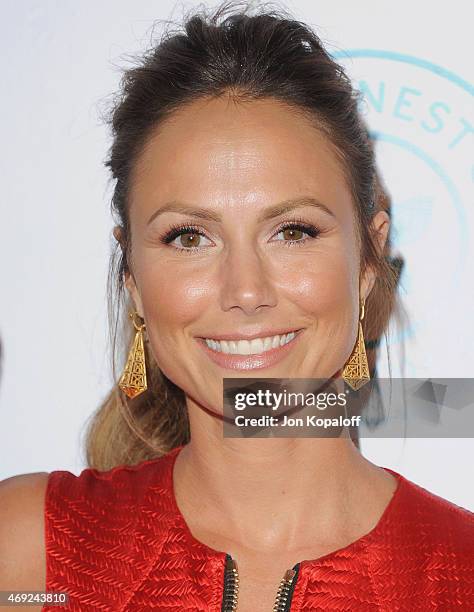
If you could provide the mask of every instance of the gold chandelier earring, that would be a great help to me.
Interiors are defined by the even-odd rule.
[[[137,324],[136,317],[140,315],[134,311],[129,313],[129,317],[131,318],[136,331],[135,337],[127,359],[123,373],[118,384],[120,388],[129,398],[133,398],[145,391],[147,388],[147,383],[145,357],[143,332],[146,328],[145,324]]]
[[[368,363],[361,321],[363,320],[365,311],[365,301],[362,299],[361,314],[358,325],[358,334],[355,346],[348,361],[345,366],[342,373],[342,377],[352,389],[357,390],[360,388],[370,380],[370,376]]]

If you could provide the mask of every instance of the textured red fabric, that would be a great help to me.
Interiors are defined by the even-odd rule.
[[[45,530],[48,591],[69,592],[69,603],[66,607],[44,606],[43,610],[54,612],[63,609],[81,612],[158,610],[163,612],[192,611],[220,612],[223,592],[225,553],[214,550],[194,538],[177,506],[173,490],[173,464],[181,446],[162,457],[132,466],[119,466],[104,473],[88,467],[77,476],[67,471],[52,471],[49,476],[45,504]],[[453,610],[474,611],[474,514],[437,496],[386,467],[398,480],[398,486],[389,504],[374,529],[352,544],[316,560],[302,560],[291,604],[291,612],[312,611],[449,611]]]

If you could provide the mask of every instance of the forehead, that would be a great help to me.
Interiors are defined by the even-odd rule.
[[[151,205],[156,208],[170,200],[182,200],[202,205],[208,203],[214,207],[239,211],[241,207],[250,205],[258,211],[258,204],[265,205],[288,198],[311,194],[336,208],[350,206],[350,192],[347,186],[342,165],[329,138],[297,109],[276,100],[262,100],[237,103],[226,96],[218,99],[203,99],[187,105],[176,112],[151,133],[135,163],[131,179],[131,202],[136,214],[148,214]]]

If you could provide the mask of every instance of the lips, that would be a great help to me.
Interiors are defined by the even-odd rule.
[[[206,344],[212,349],[218,352],[228,353],[241,355],[260,354],[284,345],[293,340],[295,334],[293,331],[288,334],[271,336],[264,338],[259,338],[251,340],[244,340],[232,341],[222,340],[218,341],[210,339],[206,339]]]
[[[246,371],[271,367],[284,359],[297,345],[300,341],[300,338],[303,334],[301,329],[291,341],[284,345],[259,354],[248,355],[228,354],[217,352],[207,346],[205,339],[201,338],[196,339],[206,355],[217,365],[225,369]]]

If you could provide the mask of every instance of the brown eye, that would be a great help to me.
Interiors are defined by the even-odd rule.
[[[281,227],[277,234],[278,235],[283,235],[283,240],[278,240],[278,242],[282,242],[284,247],[298,246],[306,244],[308,240],[319,237],[320,230],[314,226],[301,222],[293,221],[295,222],[288,223]]]
[[[206,245],[201,243],[203,243],[202,237],[204,240],[209,240],[200,229],[191,225],[186,224],[174,226],[164,235],[159,239],[163,244],[171,246],[178,252],[184,254],[192,254],[202,250]]]
[[[283,229],[283,234],[287,240],[300,240],[304,232],[302,230],[298,229],[289,228],[284,230]]]
[[[180,242],[183,247],[187,248],[199,246],[200,239],[200,235],[196,233],[192,232],[188,232],[186,233],[182,233],[180,236]]]

